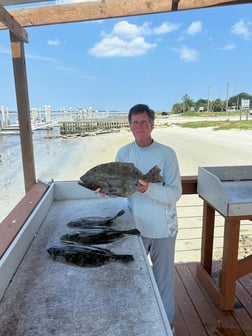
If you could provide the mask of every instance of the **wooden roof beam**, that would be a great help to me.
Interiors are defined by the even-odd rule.
[[[17,9],[9,10],[9,13],[14,16],[19,23],[24,27],[28,27],[45,25],[56,24],[94,20],[119,17],[132,16],[168,12],[175,10],[184,10],[201,8],[225,5],[231,5],[248,3],[252,3],[252,0],[171,0],[136,0],[133,5],[133,0],[100,0],[102,1],[88,2],[82,2],[66,4]],[[6,27],[0,23],[0,29],[6,29]]]
[[[5,10],[5,9],[1,4],[0,6],[0,23],[2,23],[3,24],[5,28],[9,29],[12,33],[14,35],[21,41],[24,42],[28,42],[28,34],[24,28],[18,23],[14,17],[9,14],[9,12]]]

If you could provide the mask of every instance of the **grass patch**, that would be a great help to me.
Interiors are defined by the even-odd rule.
[[[215,130],[226,130],[231,129],[248,130],[252,130],[252,120],[246,120],[244,121],[241,120],[237,121],[195,121],[189,122],[173,123],[173,124],[181,127],[192,128],[212,127]]]

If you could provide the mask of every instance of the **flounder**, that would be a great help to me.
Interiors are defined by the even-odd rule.
[[[102,226],[111,225],[114,220],[118,217],[122,216],[125,212],[126,211],[122,209],[113,217],[95,217],[97,216],[91,217],[85,217],[77,219],[66,224],[70,227],[73,228],[84,228],[97,227]]]
[[[140,231],[136,229],[124,230],[120,230],[109,228],[98,229],[94,229],[90,228],[92,229],[88,229],[75,232],[67,234],[64,235],[60,238],[62,242],[69,243],[74,243],[83,245],[88,244],[105,244],[110,243],[125,236],[130,234],[133,235],[140,235]]]
[[[116,254],[111,251],[107,249],[90,246],[67,245],[63,246],[56,247],[58,246],[48,248],[47,251],[53,258],[54,260],[79,266],[86,267],[95,267],[103,265],[113,261],[129,262],[134,260],[134,257],[132,255],[124,254]]]
[[[89,170],[83,175],[80,178],[79,184],[91,190],[96,190],[99,188],[101,193],[109,195],[126,197],[130,195],[138,190],[139,183],[139,179],[149,182],[155,183],[162,182],[163,179],[160,175],[160,169],[158,166],[154,166],[147,174],[143,174],[139,169],[137,169],[133,163],[117,162],[110,162],[95,166]]]

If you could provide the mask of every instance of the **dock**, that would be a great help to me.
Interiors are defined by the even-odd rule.
[[[127,117],[115,117],[113,118],[109,118],[89,119],[85,119],[74,121],[64,121],[60,122],[60,135],[77,135],[84,136],[89,134],[87,133],[104,132],[111,132],[114,130],[119,130],[123,128],[129,128]]]

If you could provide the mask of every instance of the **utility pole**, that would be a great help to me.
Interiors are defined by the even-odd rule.
[[[228,111],[228,107],[229,93],[229,83],[227,83],[227,91],[226,104],[226,113]]]
[[[209,113],[210,103],[210,88],[208,85],[208,99],[207,106],[207,110]]]

